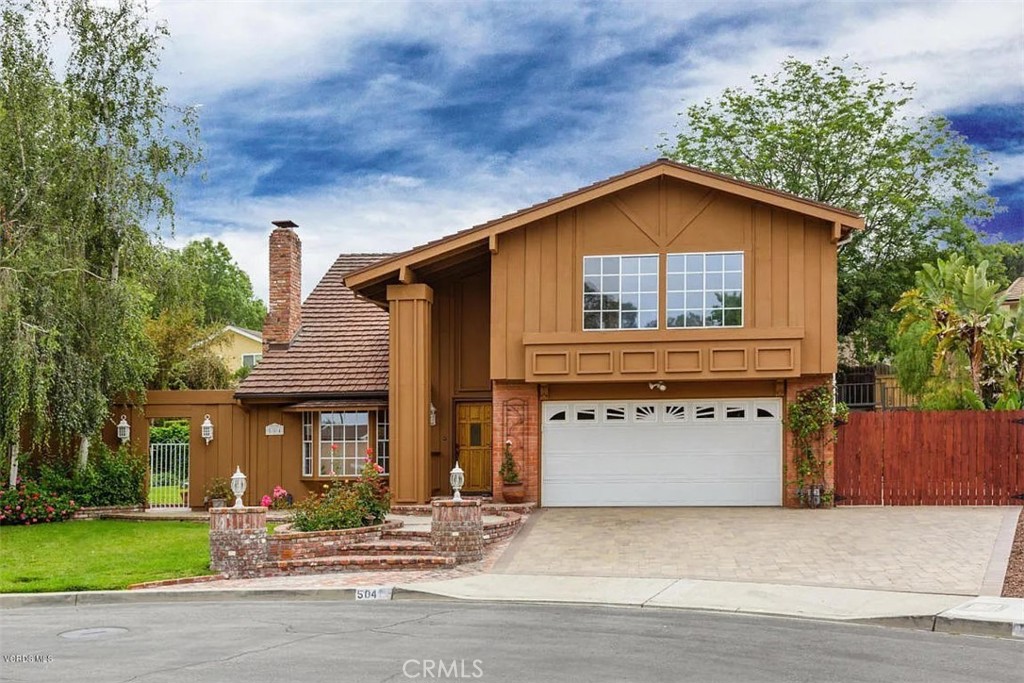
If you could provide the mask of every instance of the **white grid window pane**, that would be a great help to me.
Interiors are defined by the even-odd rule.
[[[672,254],[667,255],[666,283],[667,291],[666,326],[670,328],[743,327],[743,252],[722,252],[720,253]]]
[[[319,475],[327,477],[340,476],[356,476],[360,473],[369,442],[369,414],[365,412],[342,412],[338,413],[320,413]]]
[[[313,414],[310,412],[302,412],[302,476],[309,477],[313,476]]]
[[[376,454],[377,463],[383,470],[384,475],[389,473],[389,415],[388,410],[377,410],[376,417],[376,425],[377,429],[376,438],[377,445]]]
[[[635,256],[584,256],[583,309],[583,329],[588,330],[658,328],[658,255],[639,255]]]

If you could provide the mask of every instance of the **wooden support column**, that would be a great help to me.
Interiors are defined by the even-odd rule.
[[[388,285],[387,290],[390,319],[389,357],[389,397],[391,462],[390,467],[390,487],[394,504],[420,504],[430,502],[429,458],[429,422],[431,355],[431,309],[433,301],[433,290],[425,284]]]

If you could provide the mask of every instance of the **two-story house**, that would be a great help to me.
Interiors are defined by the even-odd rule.
[[[864,221],[848,211],[660,159],[626,173],[396,255],[342,257],[301,308],[298,297],[299,240],[291,228],[279,227],[271,237],[271,312],[263,336],[270,350],[236,394],[256,413],[250,443],[259,477],[312,489],[328,477],[354,475],[367,447],[387,466],[395,502],[419,504],[448,491],[448,471],[457,459],[466,474],[466,491],[502,496],[498,471],[504,444],[509,441],[525,481],[527,498],[546,506],[793,505],[791,452],[783,426],[786,407],[800,389],[830,382],[836,368],[837,248]],[[284,423],[287,438],[266,442],[262,429],[267,422]]]

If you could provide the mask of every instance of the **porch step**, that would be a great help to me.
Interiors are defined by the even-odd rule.
[[[346,554],[365,555],[401,555],[410,554],[417,555],[432,554],[434,550],[433,545],[428,541],[418,539],[398,537],[358,543],[346,548]]]
[[[381,533],[381,541],[398,540],[416,540],[429,542],[431,534],[429,530],[411,530],[399,528],[400,529],[386,530]]]
[[[394,570],[437,569],[455,566],[455,558],[437,555],[347,555],[287,560],[282,560],[270,563],[270,567],[283,574],[307,574],[346,571],[369,570]]]

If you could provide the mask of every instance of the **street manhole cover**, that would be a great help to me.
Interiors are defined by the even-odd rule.
[[[58,634],[63,638],[75,640],[93,640],[114,637],[128,632],[128,629],[119,627],[97,627],[74,630],[65,632]]]

